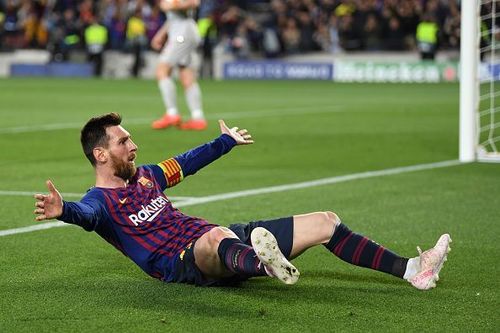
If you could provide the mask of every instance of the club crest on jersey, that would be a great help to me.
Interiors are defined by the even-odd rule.
[[[149,188],[153,188],[153,183],[152,181],[148,179],[143,176],[137,181],[141,184],[141,185],[146,187]]]

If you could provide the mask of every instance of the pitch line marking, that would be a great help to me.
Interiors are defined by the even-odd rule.
[[[331,110],[341,106],[329,105],[324,105],[322,106],[317,106],[312,111],[310,106],[282,109],[262,110],[258,112],[245,111],[236,113],[234,112],[211,114],[207,115],[207,119],[221,119],[219,118],[231,119],[280,116],[283,115],[287,116],[309,114],[314,114],[334,112],[348,112],[343,110]],[[0,128],[0,134],[12,134],[47,131],[70,129],[79,129],[82,127],[82,123],[58,123],[54,124],[41,124],[34,126],[27,126]],[[149,124],[152,120],[151,118],[137,118],[124,121],[124,124],[139,125]]]
[[[463,164],[457,160],[449,160],[440,162],[393,168],[381,170],[364,172],[347,175],[324,178],[310,181],[274,186],[241,191],[218,194],[192,199],[176,204],[176,208],[184,207],[218,201],[264,194],[281,192],[293,190],[333,184],[362,179],[401,174],[411,172],[435,169],[459,165]],[[24,233],[69,225],[63,222],[58,221],[56,222],[50,222],[19,228],[3,230],[0,231],[0,237],[15,234]]]
[[[345,109],[343,105],[318,105],[313,107],[307,106],[283,109],[276,108],[274,109],[263,110],[256,112],[248,111],[208,114],[206,118],[210,120],[225,119],[232,119],[255,118],[282,116],[289,116],[309,114],[343,113],[366,112],[373,112],[375,111]],[[77,129],[81,129],[83,122],[79,123],[67,123],[45,124],[41,124],[34,126],[30,126],[10,127],[0,128],[0,134],[15,134],[22,133],[39,132],[56,130]],[[154,119],[148,118],[137,118],[124,121],[124,125],[141,125],[148,124]],[[411,112],[411,110],[403,110],[394,109],[390,110],[385,110],[382,112]]]
[[[0,237],[2,236],[6,236],[15,234],[26,233],[34,231],[49,229],[57,227],[63,227],[71,224],[69,224],[59,221],[52,221],[54,222],[40,223],[38,224],[25,227],[10,229],[0,231]]]
[[[12,191],[0,190],[0,196],[34,196],[34,194],[39,192],[19,191]],[[83,197],[84,193],[62,193],[60,194],[64,197],[76,198],[80,198]]]
[[[410,172],[440,168],[459,165],[463,163],[457,160],[449,160],[451,161],[446,161],[402,167],[393,168],[381,170],[358,173],[347,175],[324,178],[310,181],[274,186],[248,190],[219,194],[197,198],[180,203],[177,207],[182,207],[206,203],[231,199],[241,197],[246,197],[256,195],[280,192],[333,184],[362,179],[377,177],[400,174]]]
[[[0,196],[26,196],[33,197],[35,193],[41,193],[41,192],[19,191],[12,191],[0,190]],[[183,201],[196,199],[196,197],[189,196],[169,196],[170,201]],[[82,193],[62,193],[60,194],[64,197],[77,198],[81,198],[86,194]]]

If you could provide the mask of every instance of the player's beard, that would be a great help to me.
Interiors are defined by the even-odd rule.
[[[128,181],[134,176],[136,172],[136,168],[134,163],[131,161],[124,161],[116,156],[112,154],[110,154],[111,160],[113,164],[115,170],[114,171],[114,175],[121,178],[126,181]]]

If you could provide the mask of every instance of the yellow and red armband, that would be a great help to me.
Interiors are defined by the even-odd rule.
[[[158,164],[163,171],[167,182],[167,187],[171,187],[174,186],[183,180],[183,174],[182,169],[178,162],[173,158],[170,158]]]

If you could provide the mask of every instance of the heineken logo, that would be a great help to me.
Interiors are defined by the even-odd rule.
[[[415,83],[434,83],[446,81],[456,81],[458,78],[457,71],[458,65],[455,63],[409,62],[387,62],[389,63],[340,61],[335,63],[334,80],[342,82],[382,82]]]

